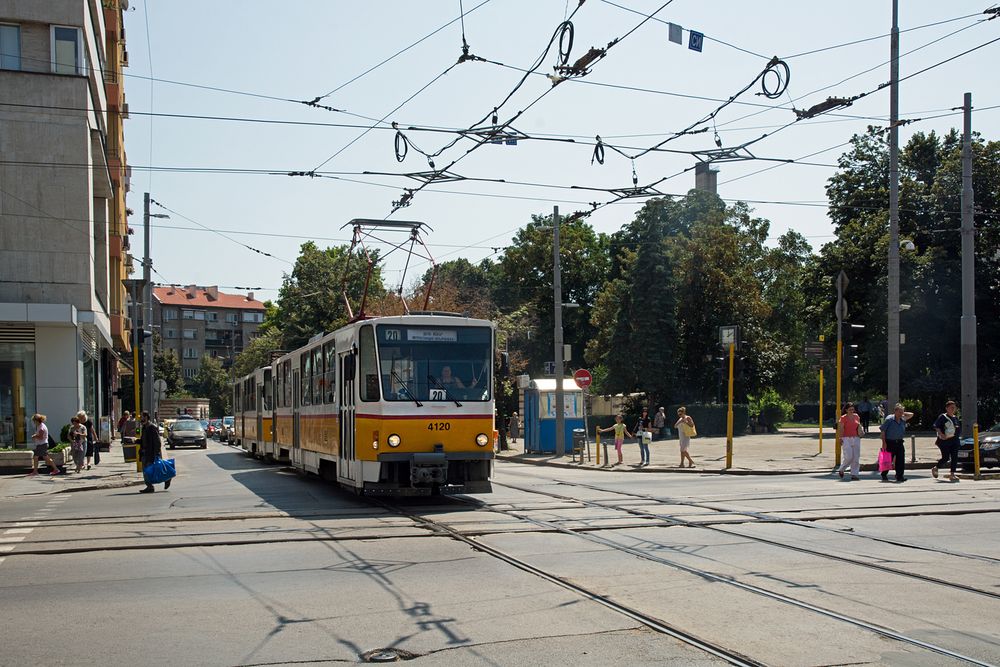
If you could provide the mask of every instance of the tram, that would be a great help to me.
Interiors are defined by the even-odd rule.
[[[495,330],[492,322],[446,313],[422,312],[404,315],[359,319],[331,333],[314,336],[307,344],[274,360],[272,364],[238,381],[233,388],[240,445],[251,454],[286,461],[298,469],[322,476],[363,494],[425,495],[454,492],[482,493],[491,491],[494,422],[493,369]]]

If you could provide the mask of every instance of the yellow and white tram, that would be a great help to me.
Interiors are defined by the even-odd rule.
[[[274,389],[271,366],[258,369],[237,381],[233,387],[234,423],[233,439],[235,444],[256,457],[288,462],[287,450],[282,454],[276,446],[273,431],[273,397]]]
[[[238,403],[236,420],[248,434],[248,424],[256,425],[258,434],[273,407],[273,440],[242,437],[259,451],[243,445],[244,450],[289,460],[292,465],[363,493],[428,494],[442,492],[490,492],[493,461],[492,435],[494,427],[493,368],[495,331],[492,322],[448,314],[421,313],[359,320],[329,334],[316,336],[306,345],[275,360],[270,368],[265,368],[236,384],[235,393],[244,399]],[[273,404],[265,400],[267,377],[271,377]]]

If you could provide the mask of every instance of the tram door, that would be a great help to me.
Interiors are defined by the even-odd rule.
[[[256,399],[257,403],[256,420],[256,432],[255,441],[257,444],[257,453],[263,455],[266,451],[264,445],[263,421],[264,411],[264,385],[259,383],[256,387]]]
[[[355,460],[355,372],[355,364],[356,358],[352,352],[339,354],[339,379],[338,386],[340,390],[339,411],[339,439],[337,473],[338,478],[354,482],[355,478],[354,464]]]
[[[300,373],[299,369],[293,369],[292,374],[292,406],[293,410],[292,419],[292,445],[295,449],[301,447],[300,438],[300,410],[301,400]]]

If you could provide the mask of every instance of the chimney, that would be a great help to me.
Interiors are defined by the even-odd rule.
[[[253,301],[254,299],[254,292],[250,291],[252,292],[247,292],[247,300],[249,301]]]
[[[208,300],[213,301],[218,301],[219,291],[218,286],[210,286],[205,288],[205,292]]]
[[[695,172],[695,189],[712,193],[717,195],[717,180],[718,170],[711,168],[711,163],[701,162],[696,165]]]

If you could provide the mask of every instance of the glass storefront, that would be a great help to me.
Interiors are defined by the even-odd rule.
[[[36,412],[35,400],[36,394],[35,347],[33,343],[0,343],[0,448],[26,444],[30,434],[30,418]]]

